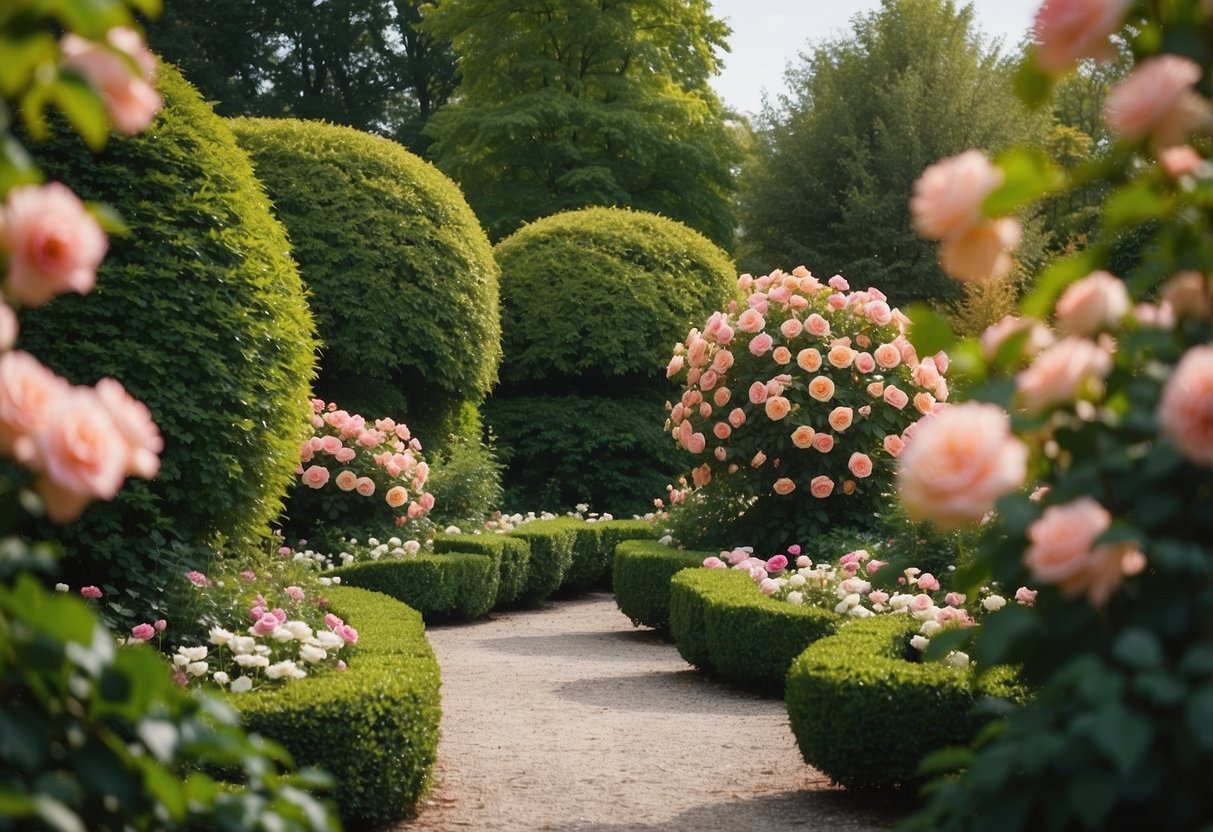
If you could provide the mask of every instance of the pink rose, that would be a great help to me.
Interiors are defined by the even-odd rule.
[[[250,628],[250,632],[255,635],[263,637],[268,635],[274,631],[281,623],[273,613],[267,612],[262,614]]]
[[[951,607],[960,607],[966,602],[966,595],[955,592],[949,592],[945,597],[945,603]]]
[[[424,493],[419,499],[421,507],[427,512],[432,510],[435,504],[435,499],[436,499],[432,493]]]
[[[934,398],[930,393],[924,392],[920,392],[915,395],[913,400],[915,408],[923,415],[931,414],[934,411],[936,402]]]
[[[824,499],[828,497],[832,494],[835,487],[835,483],[829,476],[822,475],[813,478],[810,484],[810,492],[815,498]]]
[[[732,328],[726,324],[722,324],[716,335],[716,339],[717,343],[723,346],[729,344],[733,339],[735,334]]]
[[[1122,138],[1133,141],[1151,137],[1155,147],[1161,148],[1183,144],[1192,128],[1208,118],[1207,107],[1193,87],[1201,78],[1201,66],[1190,60],[1170,53],[1142,60],[1128,77],[1114,85],[1105,100],[1104,115],[1109,128]]]
[[[803,326],[801,322],[794,318],[789,318],[780,325],[780,332],[784,338],[790,340],[800,335],[803,330]]]
[[[892,369],[897,367],[901,362],[901,355],[896,345],[886,343],[878,346],[874,352],[874,357],[877,365],[883,369]]]
[[[1038,594],[1038,590],[1033,590],[1026,587],[1019,587],[1016,592],[1014,598],[1018,604],[1027,606],[1033,604]]]
[[[92,585],[81,587],[80,592],[81,596],[87,599],[94,600],[101,598],[103,594],[101,590],[97,587]]]
[[[1024,556],[1025,563],[1036,580],[1058,586],[1066,595],[1074,596],[1085,592],[1095,604],[1102,604],[1123,578],[1126,549],[1121,546],[1095,546],[1095,540],[1111,526],[1111,515],[1096,501],[1089,497],[1083,497],[1062,505],[1046,508],[1041,517],[1028,528],[1030,545]]]
[[[717,351],[713,357],[711,368],[718,374],[722,375],[728,371],[733,365],[735,360],[733,355],[728,349],[722,349]]]
[[[356,487],[357,477],[353,472],[347,469],[344,469],[337,474],[334,481],[337,487],[341,490],[347,492],[352,491]]]
[[[970,150],[958,155],[944,159],[928,167],[914,184],[910,207],[913,225],[918,234],[926,239],[947,240],[962,236],[981,222],[981,205],[987,195],[1001,184],[1004,175],[980,151]]]
[[[713,428],[713,434],[718,440],[723,441],[728,439],[732,432],[731,426],[726,422],[717,422]]]
[[[351,420],[350,414],[344,410],[333,410],[326,413],[322,417],[325,423],[340,431],[344,429]]]
[[[335,454],[344,446],[339,438],[331,435],[321,437],[321,445],[320,450],[330,455]]]
[[[775,348],[772,353],[772,360],[781,365],[785,365],[790,363],[792,359],[790,350],[786,347],[781,345]]]
[[[760,404],[764,403],[767,397],[767,389],[765,384],[756,380],[750,387],[748,392],[749,400],[754,404]]]
[[[812,335],[821,338],[827,337],[830,332],[830,327],[829,323],[824,317],[817,313],[812,313],[806,319],[804,325],[804,329]]]
[[[685,361],[683,355],[679,354],[673,356],[667,366],[666,374],[667,378],[671,378],[683,369]]]
[[[790,403],[785,397],[779,396],[774,396],[767,399],[765,403],[765,412],[768,418],[774,421],[779,421],[786,417],[790,411]]]
[[[905,443],[900,436],[894,434],[884,436],[883,443],[883,447],[892,457],[896,458],[900,456],[905,447]]]
[[[1032,29],[1036,47],[1036,64],[1047,73],[1062,74],[1073,68],[1079,60],[1086,58],[1107,61],[1115,59],[1116,51],[1109,37],[1120,28],[1129,4],[1126,0],[1046,0],[1036,14]]]
[[[1122,281],[1106,271],[1097,271],[1069,286],[1056,303],[1057,326],[1064,334],[1091,337],[1102,331],[1114,328],[1129,311],[1131,303],[1128,293]]]
[[[709,369],[701,374],[699,381],[699,386],[702,391],[710,391],[716,386],[719,377],[714,370]]]
[[[933,574],[924,572],[919,575],[917,583],[918,588],[926,592],[936,591],[940,589],[940,584]]]
[[[750,341],[749,350],[754,356],[762,356],[772,349],[773,341],[773,337],[764,332],[757,335]]]
[[[787,477],[780,477],[775,482],[773,487],[776,494],[785,496],[793,492],[796,488],[795,482],[791,479]]]
[[[303,589],[297,586],[292,585],[285,588],[284,591],[287,596],[296,601],[303,601],[305,598],[305,593]]]
[[[848,462],[848,467],[852,474],[858,478],[866,478],[870,476],[873,470],[873,463],[869,456],[860,452],[855,452],[851,456]]]
[[[398,485],[388,489],[385,495],[385,502],[392,508],[399,508],[404,506],[408,501],[408,493],[404,487]]]
[[[26,306],[38,306],[65,292],[88,293],[95,284],[97,268],[106,253],[108,243],[100,226],[72,191],[62,184],[55,182],[43,186],[31,185],[13,187],[0,211],[0,252],[7,255],[8,271],[3,290],[9,298]]]
[[[146,623],[142,623],[130,629],[132,637],[138,641],[144,642],[152,638],[155,634],[155,628],[151,625]]]
[[[813,428],[807,425],[801,425],[796,428],[791,435],[791,441],[797,448],[806,449],[811,447],[816,432]]]
[[[12,349],[15,344],[19,331],[19,322],[15,313],[11,306],[0,300],[0,352],[6,352]]]
[[[920,593],[913,596],[907,608],[912,612],[921,613],[925,613],[935,606],[933,600],[928,594]]]
[[[887,385],[883,392],[883,398],[886,403],[899,410],[903,410],[910,401],[907,394],[894,385]]]
[[[159,455],[163,449],[163,440],[147,406],[129,395],[121,383],[109,377],[100,380],[94,387],[98,399],[108,412],[115,426],[127,444],[129,452],[128,473],[146,479],[152,479],[157,475],[160,465]]]
[[[156,67],[155,59],[137,32],[127,27],[114,27],[107,32],[107,44],[96,43],[70,33],[61,38],[60,45],[64,58],[63,65],[83,76],[98,93],[109,118],[119,132],[125,135],[134,135],[149,126],[162,105],[162,99],[153,85]]]
[[[1201,466],[1213,467],[1213,347],[1205,345],[1191,348],[1184,353],[1165,385],[1158,405],[1157,416],[1161,433],[1173,442],[1183,457]]]
[[[920,387],[927,389],[933,389],[941,379],[941,376],[932,357],[925,358],[912,370],[911,377],[913,383]]]
[[[797,363],[799,367],[807,372],[815,372],[822,366],[822,357],[819,351],[814,348],[807,348],[799,351],[797,355]]]
[[[718,407],[724,407],[730,400],[732,394],[730,388],[721,386],[717,388],[713,394],[713,402]]]
[[[1013,263],[1010,253],[1018,246],[1023,230],[1017,219],[1007,217],[984,221],[957,236],[948,238],[940,244],[939,253],[940,265],[948,275],[960,281],[977,283],[1001,279],[1010,273]]]
[[[815,450],[821,453],[830,453],[833,449],[835,442],[834,437],[830,434],[818,432],[813,438],[812,445]]]
[[[867,385],[866,391],[868,395],[874,398],[882,398],[884,390],[884,383],[879,381],[872,382]]]
[[[28,444],[26,437],[40,425],[58,397],[69,390],[69,385],[30,354],[22,351],[13,351],[0,355],[0,451],[13,455],[18,444]],[[23,455],[28,455],[33,449],[26,447]]]
[[[703,433],[699,432],[695,432],[690,436],[686,445],[686,449],[693,454],[698,454],[703,452],[706,447],[706,439]]]
[[[915,520],[928,519],[944,530],[955,529],[967,522],[979,519],[992,509],[996,500],[1021,486],[1026,476],[1027,448],[1010,433],[1010,423],[1007,414],[993,404],[967,403],[945,409],[928,421],[920,422],[913,442],[902,451],[898,475],[898,490],[910,516]]]
[[[767,457],[765,453],[760,450],[752,457],[750,464],[752,468],[758,468],[765,464]]]
[[[193,570],[186,573],[186,577],[193,586],[203,588],[210,586],[212,582],[210,580],[206,575],[196,570]]]
[[[364,497],[369,497],[373,495],[376,489],[376,485],[372,479],[368,477],[363,476],[357,478],[355,485],[355,491],[360,495]]]
[[[762,314],[752,308],[744,311],[739,317],[737,323],[737,329],[747,333],[757,333],[762,331],[765,326],[765,320]]]
[[[1204,158],[1193,148],[1188,144],[1159,149],[1157,154],[1160,167],[1170,178],[1176,179],[1197,174],[1206,163]]]
[[[1016,384],[1027,412],[1039,413],[1054,405],[1069,403],[1100,383],[1111,370],[1113,362],[1109,353],[1092,341],[1071,336],[1059,341],[1042,352],[1029,367],[1016,375]]]
[[[305,470],[302,476],[302,482],[312,488],[317,489],[321,488],[329,481],[330,473],[324,466],[316,465],[312,465]]]
[[[718,557],[714,556],[710,556],[705,558],[702,564],[705,567],[711,569],[723,569],[727,568],[727,564]]]
[[[1021,353],[1030,359],[1054,342],[1053,336],[1039,321],[1028,318],[1020,318],[1008,315],[986,329],[980,337],[983,351],[987,358],[992,359],[1009,338],[1026,330],[1028,334],[1021,348]]]
[[[859,407],[857,411],[858,415],[863,418],[868,418],[871,413],[871,405],[864,405]]]
[[[776,554],[766,561],[766,568],[769,573],[778,573],[788,567],[788,561],[787,557],[781,554]]]
[[[696,337],[690,341],[689,347],[686,354],[686,360],[690,367],[699,368],[703,366],[707,361],[707,354],[708,342],[702,338]]]
[[[866,352],[862,352],[855,356],[854,364],[855,368],[860,372],[865,374],[873,372],[876,368],[876,362],[872,355]]]
[[[810,382],[807,389],[810,397],[817,401],[826,402],[832,398],[835,392],[835,386],[833,381],[829,377],[820,375],[814,377]]]
[[[828,416],[828,420],[831,427],[838,432],[842,432],[848,429],[853,423],[853,410],[848,407],[840,406],[833,409]]]
[[[838,274],[837,274],[828,279],[828,285],[833,288],[839,291],[848,291],[850,287],[845,278]]]
[[[1171,308],[1176,316],[1187,318],[1208,319],[1213,316],[1213,295],[1208,278],[1199,271],[1189,270],[1177,273],[1162,285],[1161,295],[1162,301]]]
[[[154,623],[154,629],[158,632],[164,632],[167,627],[167,621],[164,619],[157,619]]]
[[[870,321],[879,326],[884,326],[889,324],[892,320],[892,311],[887,302],[881,301],[872,301],[866,305],[865,313]]]
[[[734,428],[738,428],[746,422],[746,413],[740,408],[735,408],[728,414],[728,421]]]

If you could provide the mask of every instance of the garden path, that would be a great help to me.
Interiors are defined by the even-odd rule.
[[[443,722],[434,789],[415,818],[398,829],[443,832],[475,830],[543,832],[634,832],[824,830],[866,832],[887,829],[895,816],[832,787],[824,776],[804,764],[797,749],[782,701],[737,691],[703,677],[680,658],[674,646],[632,626],[607,594],[593,594],[576,600],[557,602],[538,610],[497,613],[485,621],[431,628],[428,634],[441,666]]]

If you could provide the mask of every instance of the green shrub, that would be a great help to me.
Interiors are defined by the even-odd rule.
[[[399,600],[421,613],[427,621],[451,618],[472,619],[485,615],[497,602],[499,569],[494,559],[484,555],[460,552],[449,552],[444,554],[419,554],[411,557],[391,558],[356,563],[333,570],[329,575],[340,576],[342,584],[372,590]]]
[[[433,539],[435,553],[456,552],[469,552],[489,556],[498,565],[499,583],[497,595],[497,606],[514,604],[521,599],[527,586],[530,556],[530,547],[526,540],[501,534],[487,533],[483,534],[440,534]]]
[[[405,422],[430,446],[441,449],[449,434],[468,430],[466,405],[480,402],[495,381],[501,354],[497,266],[487,239],[458,188],[433,167],[394,142],[345,127],[301,120],[237,119],[231,122],[240,144],[248,150],[289,233],[324,344],[316,393],[352,412],[390,415]]]
[[[603,536],[602,548],[605,560],[605,571],[597,585],[604,589],[610,589],[612,585],[612,576],[616,549],[621,542],[632,540],[656,540],[663,533],[656,524],[647,520],[633,519],[629,520],[597,521]]]
[[[613,586],[616,603],[622,613],[638,626],[646,626],[667,634],[670,628],[671,578],[682,569],[700,567],[704,559],[715,553],[704,551],[690,551],[674,549],[652,540],[629,540],[620,543],[614,551]]]
[[[427,515],[439,528],[451,525],[479,524],[503,506],[502,467],[492,446],[470,436],[479,436],[480,431],[478,426],[472,435],[450,435],[441,452],[432,456],[426,488],[435,498],[434,509]]]
[[[761,595],[749,575],[736,570],[700,569],[680,571],[671,582],[671,631],[680,652],[688,661],[740,686],[767,691],[781,691],[789,667],[808,645],[833,632],[843,619],[833,611],[774,600]]]
[[[404,817],[430,786],[439,735],[439,668],[426,638],[420,613],[377,593],[346,587],[332,587],[329,596],[333,609],[359,630],[358,650],[346,672],[298,680],[267,693],[230,695],[229,701],[239,708],[248,727],[283,744],[297,762],[319,766],[337,775],[336,797],[347,829],[380,826]]]
[[[986,719],[973,710],[976,700],[984,694],[1016,698],[1023,696],[1006,669],[988,675],[979,692],[974,691],[969,671],[940,664],[908,660],[909,640],[921,623],[903,616],[878,616],[848,621],[837,633],[813,643],[796,659],[788,673],[785,696],[791,725],[806,763],[826,773],[833,781],[850,788],[888,788],[916,784],[918,762],[926,755],[947,745],[970,746]]]
[[[525,604],[534,604],[547,599],[562,585],[572,563],[578,521],[572,518],[559,518],[551,520],[538,520],[527,523],[506,534],[528,542],[530,550],[527,586],[519,600]]]
[[[157,79],[166,104],[153,126],[142,135],[112,142],[96,157],[66,130],[31,148],[48,177],[68,183],[83,198],[107,202],[123,216],[131,234],[113,238],[94,293],[68,296],[21,314],[22,346],[74,383],[91,383],[106,375],[115,377],[148,406],[166,441],[159,475],[153,482],[131,480],[112,503],[94,503],[73,526],[41,534],[61,540],[69,556],[66,579],[74,585],[96,583],[138,612],[154,605],[168,573],[206,565],[209,547],[240,549],[259,544],[291,481],[309,416],[308,395],[314,368],[315,330],[283,229],[272,216],[268,200],[226,125],[171,66],[163,66]],[[138,597],[125,597],[115,589],[124,587]]]

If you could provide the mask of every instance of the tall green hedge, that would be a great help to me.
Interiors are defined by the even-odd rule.
[[[151,128],[135,138],[111,140],[101,156],[94,156],[67,130],[31,148],[48,177],[66,182],[84,198],[108,203],[122,215],[131,233],[113,237],[93,294],[63,296],[46,306],[21,312],[21,345],[74,383],[90,383],[113,375],[148,406],[165,439],[160,476],[151,483],[132,479],[112,503],[94,503],[76,523],[54,534],[68,550],[67,569],[73,584],[100,583],[111,590],[106,597],[144,614],[164,582],[166,572],[204,565],[207,546],[254,546],[280,511],[309,419],[308,394],[314,371],[315,330],[283,229],[272,216],[268,200],[227,126],[171,66],[161,67],[158,84],[166,105]],[[172,543],[194,548],[170,552]],[[112,591],[124,587],[136,597]]]
[[[390,417],[406,421],[423,441],[440,447],[449,433],[460,434],[476,427],[474,409],[495,382],[501,354],[497,266],[486,235],[456,185],[434,168],[393,141],[331,124],[298,120],[236,119],[231,122],[240,144],[248,151],[290,236],[324,345],[316,391],[321,396],[368,418]]]

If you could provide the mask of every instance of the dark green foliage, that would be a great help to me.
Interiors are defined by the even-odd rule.
[[[577,525],[581,522],[572,518],[559,518],[551,520],[537,520],[525,524],[506,534],[529,543],[530,553],[527,586],[519,600],[526,604],[534,604],[547,599],[561,586],[572,564]]]
[[[449,434],[457,431],[466,402],[479,403],[495,381],[499,359],[498,269],[486,237],[457,187],[434,168],[395,143],[348,128],[295,120],[237,119],[231,123],[241,145],[248,150],[290,237],[302,277],[311,293],[319,333],[325,345],[316,386],[317,395],[369,420],[386,416],[405,422],[426,445],[441,448]]]
[[[635,625],[649,627],[668,634],[670,627],[670,607],[671,603],[670,582],[673,576],[683,569],[700,567],[705,559],[715,553],[704,551],[692,551],[673,549],[654,540],[628,540],[619,544],[615,550],[613,572],[613,588],[617,606]]]
[[[639,538],[656,538],[658,532],[653,524],[642,521],[601,521],[594,520],[576,524],[573,561],[562,585],[562,590],[572,595],[598,587],[610,586],[610,575],[615,548],[621,540]]]
[[[847,622],[835,635],[816,641],[797,658],[787,674],[786,700],[791,725],[805,761],[848,788],[891,788],[919,784],[918,763],[928,754],[949,745],[970,746],[979,730],[988,720],[973,709],[981,694],[1023,698],[1006,669],[988,675],[977,694],[968,671],[936,663],[910,660],[909,639],[921,623],[902,616],[880,616]]]
[[[472,619],[483,616],[496,604],[499,581],[498,563],[492,557],[471,553],[452,551],[444,554],[419,554],[415,556],[356,563],[333,570],[332,574],[341,578],[342,584],[376,591],[396,599],[419,611],[428,621],[453,618]]]
[[[328,592],[333,609],[359,630],[360,639],[347,671],[294,681],[271,692],[233,695],[228,700],[240,709],[248,728],[282,743],[297,762],[317,765],[336,774],[336,796],[344,823],[352,830],[379,826],[402,819],[428,790],[436,756],[440,721],[439,668],[426,639],[421,614],[383,595],[351,587],[332,587]]]
[[[622,520],[599,521],[597,525],[603,537],[602,550],[605,561],[605,569],[597,585],[608,590],[611,586],[615,551],[622,542],[632,540],[656,540],[661,534],[661,530],[655,523],[640,519]]]
[[[24,559],[23,545],[10,537],[0,553],[5,580],[0,586],[0,787],[0,831],[158,829],[257,830],[291,832],[337,829],[336,812],[303,790],[327,782],[327,778],[291,774],[287,756],[279,744],[244,734],[236,713],[211,695],[191,695],[174,684],[164,661],[150,647],[115,648],[115,638],[78,597],[48,592],[30,573],[8,580],[14,558]]]
[[[436,536],[433,542],[435,553],[458,552],[469,552],[489,556],[497,565],[499,579],[497,602],[498,606],[513,604],[521,598],[527,585],[530,559],[530,547],[525,540],[501,534],[486,533],[482,534],[441,534]]]
[[[49,178],[67,182],[82,198],[107,202],[123,216],[131,234],[113,239],[94,293],[67,297],[21,314],[21,346],[76,384],[113,375],[148,406],[166,441],[160,474],[154,482],[130,481],[113,503],[94,503],[78,522],[52,535],[64,543],[71,584],[97,583],[132,612],[154,605],[170,574],[205,565],[209,546],[236,550],[256,544],[279,512],[307,429],[308,395],[314,367],[315,332],[284,232],[227,126],[168,65],[158,75],[166,106],[153,126],[139,137],[111,141],[102,155],[93,157],[75,137],[62,134],[31,148]],[[119,587],[137,595],[133,599],[115,591]]]
[[[843,619],[832,611],[810,606],[798,606],[764,597],[748,574],[733,570],[701,569],[684,570],[676,575],[670,584],[670,629],[681,654],[689,662],[740,686],[774,692],[782,690],[788,669],[805,647],[833,632]]]
[[[435,506],[427,517],[437,526],[473,524],[477,525],[503,506],[502,467],[493,448],[479,441],[480,425],[478,418],[474,424],[449,436],[441,452],[432,457],[426,490],[435,497]]]

